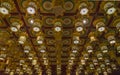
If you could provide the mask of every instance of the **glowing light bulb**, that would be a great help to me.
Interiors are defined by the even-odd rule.
[[[34,28],[33,26],[33,31],[35,32],[39,32],[40,30],[40,28],[35,26]]]
[[[45,53],[45,50],[43,49],[39,51],[42,53]]]
[[[74,40],[73,43],[75,44],[79,44],[79,40]]]
[[[19,30],[15,27],[11,27],[11,29],[10,27],[11,31],[16,32]]]
[[[76,30],[76,31],[80,32],[83,31],[83,27],[79,26],[81,27],[77,27]]]
[[[105,27],[99,27],[98,30],[99,32],[103,32],[105,29]]]
[[[5,15],[9,14],[9,10],[8,9],[4,7],[0,7],[0,13],[4,14]]]
[[[116,9],[113,7],[112,7],[107,10],[107,14],[110,14],[108,15],[115,13]]]
[[[77,50],[74,50],[71,52],[76,53],[77,53]]]
[[[26,36],[20,36],[19,41],[18,41],[21,45],[22,43],[23,45],[26,40]]]
[[[86,8],[82,8],[80,11],[81,16],[82,15],[86,15],[87,14],[89,10]]]
[[[28,7],[27,10],[28,13],[31,14],[35,14],[35,8],[32,7]]]
[[[61,27],[55,27],[55,31],[60,32],[61,31]]]

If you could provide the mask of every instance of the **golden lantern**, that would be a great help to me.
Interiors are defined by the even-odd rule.
[[[37,13],[36,12],[38,8],[37,2],[36,1],[28,0],[26,1],[22,1],[22,7],[26,10],[24,11],[28,13],[27,14],[33,15]]]
[[[112,2],[108,1],[109,2],[103,2],[101,5],[101,9],[103,9],[106,13],[106,14],[110,15],[115,13],[116,12],[115,3],[116,2]]]
[[[78,20],[78,21],[75,22],[75,30],[78,32],[82,32],[84,30],[83,23],[82,22]]]
[[[15,17],[14,18],[10,18],[10,21],[11,25],[10,30],[13,32],[17,32],[21,29],[20,28],[23,24],[21,20]]]
[[[89,11],[89,4],[86,2],[81,2],[79,6],[79,10],[81,15],[87,15]]]
[[[111,45],[115,44],[116,42],[115,36],[115,32],[111,30],[111,31],[108,32],[105,36],[105,37]]]
[[[58,19],[59,20],[55,20],[54,25],[54,29],[56,32],[60,32],[62,29],[62,21]]]
[[[1,16],[6,15],[10,15],[8,14],[14,9],[14,5],[12,0],[7,1],[9,0],[3,0],[1,1],[0,14]],[[1,14],[2,14],[3,15],[1,15]]]
[[[112,24],[115,28],[116,26],[116,30],[117,28],[120,33],[120,18],[118,16],[113,22]]]
[[[27,40],[27,34],[25,33],[21,33],[19,39],[18,40],[19,44],[24,44]]]
[[[105,29],[105,19],[103,18],[99,18],[95,20],[93,24],[96,28],[97,30],[97,31],[101,32],[105,31],[106,27]]]

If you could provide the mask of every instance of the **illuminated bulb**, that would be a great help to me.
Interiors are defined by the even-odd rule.
[[[113,7],[112,7],[107,10],[107,14],[111,15],[111,14],[115,13],[116,9]]]
[[[28,7],[27,10],[28,13],[31,14],[35,14],[35,8],[32,7]]]
[[[36,26],[37,27],[33,27],[33,31],[35,32],[39,32],[40,30],[40,28]]]
[[[76,53],[77,53],[77,50],[74,50],[71,52]]]
[[[85,60],[82,59],[81,62],[82,65],[85,65]]]
[[[111,40],[110,43],[111,44],[117,43],[116,42],[115,40]]]
[[[93,36],[91,36],[90,39],[92,41],[96,41],[96,38]]]
[[[102,58],[102,54],[100,53],[98,54],[97,55],[98,59],[101,60]]]
[[[48,60],[44,60],[44,65],[48,65]]]
[[[107,58],[105,61],[106,65],[110,65],[110,62]]]
[[[19,30],[15,27],[11,27],[11,29],[10,27],[11,31],[16,32]]]
[[[31,50],[30,46],[25,46],[24,48],[24,52],[27,53],[29,53],[30,49]]]
[[[87,18],[83,18],[82,22],[84,23],[82,24],[86,24],[85,25],[89,23],[89,20]]]
[[[114,36],[108,36],[108,38],[107,38],[110,43],[111,44],[115,44],[116,43],[115,38]]]
[[[31,54],[33,53],[29,54],[28,59],[31,60],[33,59],[33,54]]]
[[[9,14],[9,10],[8,9],[4,7],[0,7],[0,13],[4,14],[5,15]]]
[[[108,50],[107,46],[102,46],[101,49],[103,53],[107,53],[108,51]]]
[[[8,74],[10,71],[9,67],[8,69],[7,67],[5,70],[5,74],[6,72]]]
[[[38,40],[37,43],[39,44],[43,44],[43,41],[42,40]]]
[[[79,36],[74,36],[73,39],[73,43],[75,44],[79,44]]]
[[[93,50],[92,46],[87,46],[87,48],[86,48],[88,52],[88,53],[92,53],[93,51]]]
[[[74,40],[73,43],[75,44],[79,44],[79,40]]]
[[[41,53],[45,53],[45,50],[41,49],[43,50],[40,50]]]
[[[118,22],[116,26],[116,27],[120,32],[120,22]]]
[[[33,24],[34,22],[33,18],[32,20],[31,18],[30,23]]]
[[[100,67],[104,70],[105,69],[105,65],[103,64],[101,64]]]
[[[117,46],[117,52],[120,53],[120,46]]]
[[[22,65],[26,62],[24,60],[20,60],[20,65]]]
[[[18,67],[16,70],[16,73],[20,74],[18,73],[20,73],[20,69]]]
[[[107,68],[107,72],[109,73],[113,73],[112,72],[111,68]]]
[[[16,32],[20,29],[20,24],[17,22],[13,22],[11,28],[10,26],[11,31]]]
[[[109,74],[105,71],[104,73],[103,71],[103,75],[107,75]]]
[[[28,57],[29,61],[30,60],[34,59],[32,57]]]
[[[20,36],[19,41],[18,40],[19,44],[24,44],[24,43],[26,40],[26,36]]]
[[[105,27],[99,27],[98,30],[99,32],[103,32],[105,29]]]
[[[97,68],[97,72],[99,73],[103,72],[101,70],[101,68]]]
[[[24,72],[20,71],[19,75],[23,75],[23,73]]]
[[[79,69],[82,70],[83,69],[83,65],[79,65]]]
[[[55,31],[60,32],[61,31],[61,27],[55,27]]]
[[[81,16],[82,15],[86,15],[87,14],[89,10],[86,8],[82,8],[80,11]]]
[[[69,60],[69,65],[72,65],[73,64],[73,60]]]
[[[80,27],[76,27],[76,31],[80,32],[83,31],[83,27],[79,26]]]
[[[94,65],[98,65],[98,60],[96,59],[93,60]]]
[[[43,44],[43,37],[42,36],[38,36],[37,39],[37,43],[39,44]]]
[[[90,69],[94,69],[94,65],[92,64],[90,64]]]
[[[117,69],[115,64],[112,64],[111,66],[113,70],[116,70]]]
[[[36,65],[37,64],[37,60],[33,59],[32,61],[32,65]]]
[[[85,60],[89,59],[89,55],[88,54],[84,54],[84,58]]]
[[[14,72],[12,71],[11,70],[10,75],[14,75]]]

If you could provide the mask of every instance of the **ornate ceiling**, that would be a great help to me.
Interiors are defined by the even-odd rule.
[[[85,0],[0,0],[0,71],[0,75],[5,74],[13,75],[15,74],[22,75],[26,74],[31,75],[88,75],[92,74],[96,75],[105,74],[103,75],[111,74],[115,71],[119,71],[120,59],[120,1],[114,0],[105,1]]]

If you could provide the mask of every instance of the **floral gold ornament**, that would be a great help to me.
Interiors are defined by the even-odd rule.
[[[43,10],[44,8],[47,12],[48,11],[52,10],[53,6],[52,1],[46,0],[45,1],[44,0],[42,4]]]
[[[66,11],[69,11],[73,9],[74,8],[74,4],[72,0],[64,2],[64,5],[63,6]]]
[[[66,16],[63,20],[63,22],[65,25],[69,25],[72,24],[72,19],[67,17]]]

